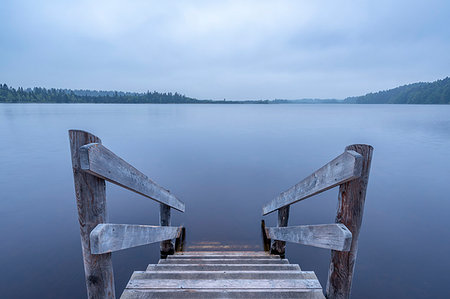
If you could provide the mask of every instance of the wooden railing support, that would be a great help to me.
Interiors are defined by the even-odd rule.
[[[261,220],[261,228],[263,244],[264,251],[269,252],[270,252],[271,243],[271,239],[267,237],[269,236],[268,235],[266,229],[265,221],[263,220]]]
[[[160,226],[170,226],[171,224],[171,210],[170,206],[161,203],[160,206]],[[174,247],[172,240],[165,240],[160,243],[160,250],[161,258],[165,258],[169,255],[173,255],[175,250]]]
[[[81,146],[91,143],[102,143],[99,138],[87,132],[78,130],[70,130],[69,133],[70,144],[75,190],[80,228],[81,241],[84,265],[88,298],[115,298],[115,294],[113,268],[111,257],[111,253],[99,254],[91,254],[90,247],[90,233],[98,224],[107,222],[105,180],[92,175],[81,170],[79,150]]]
[[[279,255],[283,258],[285,257],[285,253],[286,241],[272,240],[271,248],[270,253],[273,254]],[[286,227],[288,224],[289,212],[290,206],[288,205],[278,209],[278,227]]]
[[[184,226],[183,226],[179,232],[179,233],[175,241],[175,251],[180,252],[184,251],[185,242],[186,234],[186,230]]]
[[[340,185],[339,191],[337,216],[335,222],[344,224],[352,233],[352,241],[350,251],[346,252],[336,251],[332,250],[330,266],[328,276],[326,295],[327,299],[346,299],[350,297],[351,288],[358,246],[358,240],[363,214],[366,192],[368,181],[373,150],[373,146],[361,144],[346,146],[346,151],[351,150],[360,154],[363,158],[363,163],[360,177]]]

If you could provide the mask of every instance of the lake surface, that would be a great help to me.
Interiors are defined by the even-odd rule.
[[[67,130],[73,128],[87,130],[99,136],[107,147],[168,189],[186,203],[186,213],[173,212],[173,225],[186,225],[188,245],[194,248],[203,242],[216,242],[252,249],[262,249],[260,222],[264,218],[272,227],[276,222],[275,213],[263,218],[261,214],[262,205],[341,153],[347,144],[370,143],[374,150],[352,293],[353,298],[449,298],[450,258],[450,106],[352,105],[119,105],[57,104],[0,104],[0,292],[3,298],[84,298],[86,294]],[[109,183],[107,193],[109,218],[111,223],[158,224],[159,204]],[[337,205],[337,188],[291,206],[290,225],[333,223]],[[117,296],[121,293],[133,270],[144,270],[149,263],[156,263],[159,257],[159,244],[154,244],[113,253]],[[291,263],[299,263],[302,269],[315,271],[325,288],[330,255],[328,250],[288,243],[286,254]]]

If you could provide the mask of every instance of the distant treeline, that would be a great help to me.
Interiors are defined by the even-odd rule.
[[[450,78],[446,77],[445,79],[439,80],[429,83],[416,83],[402,86],[392,89],[369,94],[362,96],[345,98],[344,103],[373,104],[450,104]]]
[[[25,89],[21,87],[16,89],[5,84],[0,84],[0,103],[119,103],[123,104],[140,103],[153,103],[176,104],[202,104],[206,103],[235,104],[249,103],[256,104],[266,104],[270,101],[259,100],[261,101],[228,101],[200,100],[177,93],[161,93],[154,91],[152,92],[138,93],[111,91],[81,90],[59,89],[49,89],[37,87]]]
[[[0,89],[0,102],[11,103],[199,103],[201,101],[176,93],[160,93],[156,92],[136,93],[128,93],[112,91],[71,90],[65,89],[49,89],[36,87],[31,89],[24,89],[20,87],[16,89],[3,84]]]
[[[356,97],[350,97],[343,100],[331,99],[310,99],[288,100],[278,99],[270,101],[266,100],[248,101],[230,101],[200,100],[177,93],[160,93],[155,91],[143,93],[138,93],[111,91],[74,90],[66,89],[48,89],[39,87],[24,89],[20,87],[16,89],[8,86],[5,84],[0,84],[0,103],[126,103],[153,103],[176,104],[200,104],[204,103],[223,104],[245,104],[243,103],[255,104],[326,104],[339,103],[344,104],[348,103],[365,104],[450,104],[450,77],[429,83],[416,83],[402,86],[388,90]]]

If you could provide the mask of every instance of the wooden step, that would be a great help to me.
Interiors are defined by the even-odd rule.
[[[190,280],[195,279],[199,280],[210,279],[262,279],[317,279],[314,272],[302,271],[177,271],[179,272],[171,271],[135,271],[130,280],[157,279],[169,279]]]
[[[263,299],[268,298],[284,298],[289,299],[293,298],[302,299],[326,299],[322,293],[322,290],[288,289],[251,289],[253,290],[245,289],[230,289],[226,290],[208,289],[188,289],[166,290],[148,290],[126,289],[120,299],[142,299],[165,298],[184,298],[188,299],[207,298],[230,298],[234,299],[249,298],[259,298]]]
[[[274,259],[270,258],[264,259],[246,259],[248,258],[242,259],[209,259],[198,258],[194,259],[164,259],[159,261],[159,264],[287,264],[289,263],[287,259]]]
[[[201,255],[170,255],[166,258],[169,259],[280,259],[280,257],[279,256],[271,255],[236,255],[238,254],[232,255],[220,255],[218,254],[214,255],[210,254],[212,255],[199,256]]]
[[[187,251],[185,252],[178,252],[173,255],[174,256],[184,256],[188,255],[191,256],[193,255],[198,256],[219,255],[236,255],[241,256],[245,255],[250,256],[271,256],[270,254],[264,251]]]
[[[311,278],[312,279],[131,279],[125,288],[150,289],[197,289],[201,288],[224,289],[234,289],[238,288],[253,289],[260,289],[264,288],[271,289],[281,288],[286,289],[292,288],[297,289],[320,289],[321,287],[316,277],[315,279]]]
[[[295,298],[324,299],[321,286],[313,271],[302,271],[298,265],[290,265],[287,259],[282,259],[278,256],[270,255],[264,252],[226,252],[222,251],[212,252],[196,252],[179,253],[161,260],[156,264],[149,264],[146,271],[134,271],[121,298],[127,299],[166,298]]]
[[[200,265],[194,264],[151,264],[147,266],[147,271],[290,271],[288,270],[295,271],[301,270],[298,264],[293,264],[205,264]]]

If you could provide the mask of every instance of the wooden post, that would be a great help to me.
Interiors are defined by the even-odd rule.
[[[177,238],[176,237],[175,246],[175,251],[180,252],[180,251],[184,251],[184,247],[186,232],[185,227],[182,227],[180,232]]]
[[[329,299],[345,299],[350,297],[351,287],[355,264],[358,246],[358,238],[362,220],[367,186],[373,150],[373,146],[361,144],[346,146],[346,150],[351,150],[355,151],[363,156],[363,161],[361,177],[340,185],[338,198],[339,202],[337,211],[336,222],[344,224],[352,233],[352,241],[350,251],[346,252],[336,251],[332,250],[330,266],[328,274],[326,297]]]
[[[261,227],[262,235],[263,245],[264,251],[269,252],[270,250],[271,244],[271,240],[268,238],[266,229],[265,222],[264,220],[261,220]]]
[[[160,206],[160,226],[170,226],[171,224],[171,210],[170,206],[161,203]],[[173,240],[165,240],[160,243],[160,250],[161,258],[167,258],[168,255],[170,255],[174,254],[174,245],[172,241]]]
[[[84,145],[91,143],[102,143],[99,138],[87,132],[78,130],[69,130],[69,135],[73,170],[75,190],[78,212],[83,257],[88,298],[115,298],[115,293],[113,267],[111,257],[111,253],[101,254],[91,254],[90,247],[90,233],[98,224],[107,222],[105,181],[81,170],[80,161],[79,148]]]
[[[289,211],[290,206],[288,205],[289,206],[285,206],[278,209],[278,227],[285,227],[288,225]],[[286,243],[285,241],[273,240],[272,243],[270,253],[280,255],[283,259],[285,256],[285,249]]]

